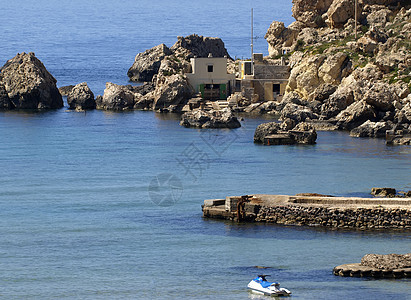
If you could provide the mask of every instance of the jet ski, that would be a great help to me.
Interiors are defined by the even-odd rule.
[[[270,282],[265,279],[270,275],[258,275],[255,279],[251,280],[247,287],[253,291],[254,292],[266,295],[273,296],[288,296],[292,293],[288,289],[282,288],[280,288],[280,284],[276,282]]]

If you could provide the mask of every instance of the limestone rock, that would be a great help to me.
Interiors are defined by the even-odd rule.
[[[324,102],[321,107],[321,115],[325,117],[327,119],[333,117],[337,115],[343,110],[353,103],[353,94],[351,90],[342,88],[338,88],[336,92],[334,93],[325,101]]]
[[[318,70],[318,75],[324,83],[333,84],[335,85],[340,83],[342,78],[341,79],[342,72],[348,63],[348,57],[344,52],[339,52],[335,54],[328,56]]]
[[[411,124],[411,101],[407,102],[402,108],[396,111],[394,119],[396,123],[401,124]],[[408,97],[410,100],[411,98],[410,96],[409,96]]]
[[[184,76],[175,74],[170,76],[160,76],[157,81],[156,86],[154,93],[154,109],[156,110],[174,106],[177,110],[182,108],[187,102],[194,94],[192,87]]]
[[[291,103],[289,103],[282,109],[281,113],[281,117],[279,117],[283,120],[287,119],[291,119],[297,122],[297,123],[302,122],[303,122],[307,119],[311,119],[315,118],[313,113],[309,108],[309,107],[299,105]]]
[[[9,98],[5,88],[3,84],[0,81],[0,110],[8,110],[13,108],[12,104]]]
[[[69,106],[70,109],[75,109],[82,110],[93,109],[97,106],[95,101],[93,92],[91,91],[86,82],[83,82],[73,87],[73,88],[67,97],[67,102]]]
[[[300,0],[293,0],[293,5],[292,10],[293,16],[296,20],[301,22],[305,24],[306,26],[311,27],[317,27],[320,20],[322,21],[322,14],[326,13],[331,4],[332,4],[333,0],[314,0],[310,1]]]
[[[328,83],[324,83],[320,85],[314,90],[313,97],[313,99],[314,101],[318,101],[322,103],[328,99],[337,89],[337,86]]]
[[[368,120],[372,120],[376,118],[375,110],[368,104],[364,101],[359,101],[353,103],[340,113],[336,116],[337,124],[341,129],[350,130],[362,124]]]
[[[314,144],[316,143],[317,135],[316,131],[311,124],[303,122],[298,124],[297,124],[295,128],[293,128],[290,132],[294,140],[299,144]]]
[[[274,21],[271,24],[266,33],[264,37],[267,41],[269,45],[269,56],[277,56],[282,54],[282,49],[286,47],[291,47],[296,40],[300,29],[301,24],[295,22],[287,28],[285,27],[283,22]]]
[[[385,111],[392,110],[394,101],[398,101],[399,99],[397,95],[394,92],[387,84],[383,83],[375,83],[368,89],[364,95],[363,100],[376,108],[381,111]]]
[[[330,23],[331,28],[342,28],[347,21],[354,16],[354,10],[355,8],[352,1],[348,0],[334,0],[327,12],[328,19]]]
[[[389,270],[405,268],[411,268],[411,253],[402,255],[398,254],[377,255],[379,254],[368,254],[364,256],[361,260],[361,265],[379,269],[382,270]]]
[[[389,17],[394,13],[392,11],[383,6],[374,7],[376,6],[373,7],[366,7],[365,6],[364,11],[370,10],[371,12],[367,15],[366,19],[369,26],[385,27],[386,23],[389,21]]]
[[[396,189],[392,188],[372,188],[371,190],[371,194],[378,197],[392,197],[396,195]]]
[[[62,96],[68,96],[68,95],[72,90],[74,87],[74,85],[67,85],[69,86],[64,86],[59,88],[59,91]]]
[[[157,74],[160,67],[161,62],[165,56],[173,54],[165,44],[161,44],[136,55],[134,62],[127,74],[131,81],[147,82],[151,81],[154,75]]]
[[[187,60],[195,56],[200,57],[207,57],[211,53],[213,57],[222,57],[226,56],[230,58],[223,41],[219,38],[207,37],[201,36],[195,34],[184,37],[179,36],[177,42],[169,49],[174,53],[176,57],[183,57]]]
[[[256,128],[254,136],[254,143],[262,143],[268,145],[274,145],[305,144],[315,144],[317,136],[315,129],[308,123],[300,123],[291,130],[287,130],[293,121],[287,120],[282,124],[274,122],[265,123],[261,124]]]
[[[123,110],[132,109],[134,105],[134,95],[132,91],[127,87],[108,82],[104,91],[103,97],[97,97],[96,102],[97,109],[110,110],[122,111]]]
[[[254,143],[264,143],[264,139],[267,135],[274,134],[275,134],[282,129],[281,128],[280,123],[273,122],[269,122],[267,123],[259,124],[255,131],[254,136]]]
[[[380,138],[384,138],[386,134],[386,131],[391,129],[392,127],[386,122],[381,121],[379,122],[373,122],[369,120],[367,120],[367,121],[358,127],[355,128],[350,131],[350,136],[357,137],[367,137]]]
[[[212,111],[194,110],[183,114],[181,120],[180,125],[185,127],[206,128],[228,128],[232,129],[236,128],[241,127],[240,123],[229,108],[226,108],[221,111],[211,110]]]
[[[63,105],[62,97],[57,88],[56,84],[56,80],[47,70],[41,61],[37,59],[34,53],[25,53],[23,52],[7,62],[0,70],[0,81],[3,85],[11,104],[3,100],[9,108],[26,109],[50,109],[61,108]]]

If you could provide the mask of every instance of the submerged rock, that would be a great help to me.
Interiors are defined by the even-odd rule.
[[[73,87],[67,97],[67,102],[69,106],[70,109],[84,110],[97,108],[96,107],[96,101],[95,101],[93,92],[91,91],[86,82],[83,82]]]
[[[64,107],[62,97],[56,85],[56,80],[47,70],[41,61],[32,52],[28,53],[23,53],[17,55],[6,63],[0,70],[0,84],[5,88],[0,88],[2,91],[1,102],[3,103],[2,107],[10,109],[52,109]],[[6,92],[9,100],[4,96],[4,89]]]
[[[396,195],[396,189],[392,188],[372,188],[371,190],[371,194],[378,197],[392,197]]]
[[[236,128],[241,127],[241,124],[229,108],[226,108],[221,111],[211,110],[212,111],[194,110],[189,112],[183,113],[180,124],[185,127],[206,128],[228,128],[232,129]]]

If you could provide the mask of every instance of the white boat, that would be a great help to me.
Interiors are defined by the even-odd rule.
[[[285,288],[280,288],[280,284],[276,282],[270,282],[266,280],[267,275],[258,275],[255,279],[251,280],[247,287],[253,291],[254,292],[266,295],[273,296],[287,296],[291,295],[291,291]]]

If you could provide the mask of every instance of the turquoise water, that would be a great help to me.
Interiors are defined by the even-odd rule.
[[[382,140],[350,138],[347,133],[319,132],[317,145],[266,147],[252,144],[255,127],[266,120],[246,117],[242,127],[233,131],[186,129],[178,125],[178,116],[144,112],[115,113],[99,111],[80,113],[62,110],[40,113],[0,111],[0,299],[247,299],[256,297],[246,290],[247,283],[260,272],[254,265],[271,267],[264,272],[293,292],[293,299],[409,299],[411,292],[410,280],[376,280],[334,277],[331,269],[338,264],[358,262],[365,253],[405,253],[411,250],[409,232],[370,232],[317,229],[258,224],[238,224],[201,219],[201,207],[204,199],[255,193],[292,194],[302,192],[313,192],[340,195],[367,195],[372,186],[391,186],[401,190],[410,189],[411,149],[405,146],[387,147]],[[187,1],[124,1],[113,3],[106,1],[35,1],[17,1],[4,4],[0,14],[4,34],[0,49],[0,59],[4,61],[21,51],[35,51],[61,85],[88,81],[96,93],[102,93],[105,82],[127,83],[126,72],[136,53],[163,42],[171,46],[176,36],[195,33],[223,37],[232,56],[248,54],[248,22],[250,3],[206,1],[191,3]],[[255,14],[261,16],[255,31],[261,36],[273,19],[291,23],[290,11],[291,3],[254,1]],[[164,178],[173,179],[158,189],[156,184]],[[210,15],[218,17],[219,22],[209,22]],[[266,44],[260,40],[260,50],[266,52]],[[207,6],[210,14],[202,13]]]

